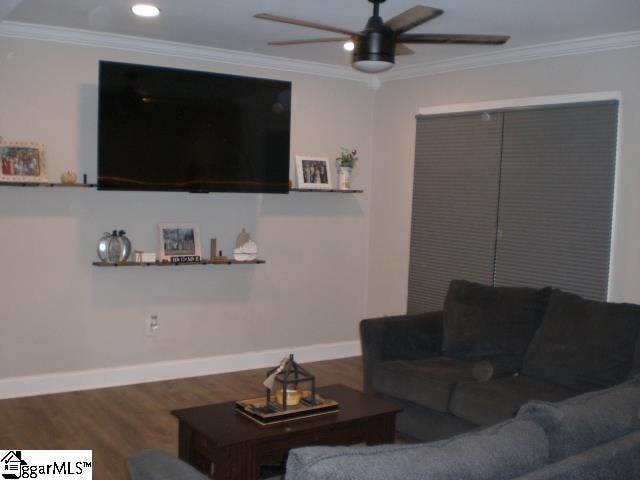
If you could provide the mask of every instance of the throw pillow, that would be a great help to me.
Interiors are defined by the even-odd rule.
[[[450,283],[443,310],[443,353],[454,358],[476,358],[494,355],[514,355],[520,362],[543,316],[551,289],[540,289],[516,287],[491,287],[462,280],[455,280]]]
[[[607,387],[626,380],[630,372],[636,343],[640,329],[640,305],[608,303],[582,299],[577,295],[554,290],[552,294],[542,323],[535,335],[524,359],[523,370],[524,374],[553,382],[580,392]]]
[[[640,376],[633,380],[611,388],[583,394],[558,403],[550,403],[539,401],[532,401],[524,405],[517,414],[517,418],[534,421],[544,429],[549,441],[551,462],[558,461],[614,439],[640,428]]]

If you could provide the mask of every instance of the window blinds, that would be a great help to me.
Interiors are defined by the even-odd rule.
[[[450,279],[461,278],[497,286],[552,286],[590,298],[604,300],[607,296],[615,171],[618,102],[596,102],[592,103],[531,108],[498,112],[417,117],[408,297],[407,311],[411,313],[441,309]]]
[[[592,299],[606,300],[608,287],[617,129],[617,103],[603,103],[505,112],[494,285],[526,285],[539,287],[548,285]]]
[[[502,114],[493,114],[488,118],[479,113],[452,116],[420,117],[417,123],[415,171],[414,176],[409,278],[408,312],[413,313],[440,309],[450,280],[454,278],[463,278],[489,284],[492,278],[498,191],[498,181],[502,120]]]

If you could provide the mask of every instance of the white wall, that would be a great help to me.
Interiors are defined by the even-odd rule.
[[[446,105],[542,96],[563,95],[608,91],[620,91],[622,95],[621,110],[622,135],[617,170],[616,201],[614,213],[613,254],[611,269],[610,300],[640,303],[640,221],[640,198],[638,187],[640,183],[640,72],[640,48],[601,53],[568,56],[389,82],[384,84],[376,96],[374,143],[374,163],[371,207],[370,260],[367,312],[369,316],[404,313],[406,308],[413,168],[415,145],[415,117],[419,108]]]
[[[122,61],[282,79],[293,81],[292,153],[335,157],[341,145],[357,147],[362,155],[354,185],[366,190],[360,195],[294,193],[283,195],[98,192],[94,189],[0,188],[0,380],[15,377],[270,350],[357,340],[357,322],[365,316],[368,263],[369,197],[374,92],[358,82],[129,52],[0,37],[0,135],[9,140],[33,140],[45,143],[50,179],[55,181],[66,169],[88,174],[89,182],[96,180],[97,70],[99,59]],[[262,266],[153,268],[98,268],[90,265],[96,258],[95,247],[102,232],[121,228],[127,231],[135,248],[147,251],[156,249],[156,223],[185,222],[200,224],[204,255],[209,253],[209,239],[217,236],[219,247],[229,254],[242,227],[252,234],[266,263]],[[156,338],[144,335],[147,316],[157,313],[161,327]]]
[[[245,352],[286,351],[294,347],[321,345],[331,355],[330,343],[357,341],[357,323],[362,317],[405,312],[406,304],[412,178],[416,112],[422,107],[517,98],[619,90],[622,94],[622,138],[616,198],[611,291],[611,299],[640,302],[640,228],[639,224],[640,144],[640,49],[565,57],[388,82],[377,93],[358,82],[155,55],[0,37],[0,136],[10,140],[36,140],[45,143],[51,180],[69,168],[96,180],[97,62],[103,59],[293,80],[292,153],[334,157],[341,145],[358,147],[361,154],[355,185],[366,190],[362,195],[303,194],[275,195],[98,192],[92,189],[43,189],[0,187],[0,397],[3,385],[28,384],[34,376],[92,369],[111,369],[117,384],[117,368],[210,357],[223,358],[230,365]],[[267,263],[260,266],[107,269],[92,267],[96,243],[103,231],[124,228],[138,249],[155,249],[157,222],[192,222],[200,224],[204,253],[208,253],[208,238],[215,237],[227,253],[244,226],[256,240]],[[158,337],[145,336],[145,321],[151,313],[159,315],[160,329]],[[56,390],[56,376],[41,384]],[[70,383],[77,386],[88,378],[82,375]],[[210,364],[182,364],[199,366],[202,374]]]

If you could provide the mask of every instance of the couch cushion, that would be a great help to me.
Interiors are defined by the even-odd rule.
[[[629,434],[588,450],[549,465],[543,468],[519,477],[513,480],[636,480],[640,478],[640,429]]]
[[[581,395],[556,404],[536,401],[524,405],[518,413],[518,418],[534,421],[544,429],[549,439],[551,461],[557,461],[578,453],[600,444],[610,441],[640,428],[640,376],[632,380],[611,388]]]
[[[514,416],[519,408],[529,400],[536,399],[551,401],[563,400],[572,396],[577,392],[546,381],[523,376],[512,376],[490,380],[486,382],[465,382],[457,385],[453,393],[449,408],[454,415],[478,425],[484,426],[494,424]]]
[[[443,310],[443,355],[459,358],[475,356],[502,354],[512,354],[521,359],[538,326],[545,311],[550,289],[542,289],[507,287],[491,287],[462,280],[455,280],[450,283]]]
[[[356,479],[379,480],[401,479],[406,480],[457,480],[463,478],[467,480],[506,480],[542,467],[548,459],[548,443],[541,428],[532,422],[510,421],[486,430],[465,434],[441,441],[425,444],[401,445],[387,445],[372,447],[309,447],[291,450],[286,469],[285,480],[351,480]]]
[[[524,360],[523,369],[524,374],[548,380],[577,390],[584,391],[607,387],[626,380],[630,372],[640,326],[640,305],[608,303],[586,300],[576,295],[554,290],[552,294],[543,320],[531,343]]]
[[[393,397],[404,399],[423,406],[442,412],[447,412],[452,389],[458,382],[474,380],[473,371],[475,362],[442,357],[435,357],[423,360],[406,361],[402,360],[385,362],[377,365],[373,375],[373,386],[378,391]]]

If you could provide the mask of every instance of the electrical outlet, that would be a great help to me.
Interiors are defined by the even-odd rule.
[[[147,336],[155,336],[158,334],[159,326],[159,321],[158,316],[157,314],[153,314],[149,316],[147,323]]]

